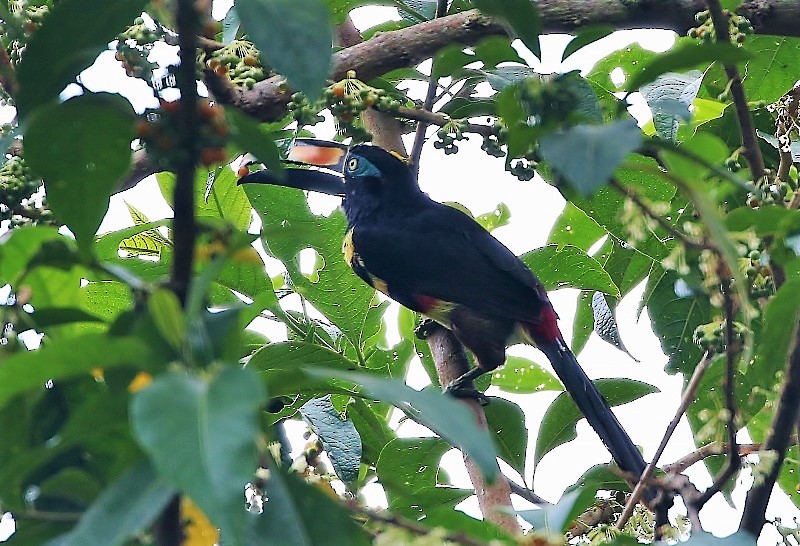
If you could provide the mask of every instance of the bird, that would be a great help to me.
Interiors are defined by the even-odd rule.
[[[297,139],[283,173],[262,169],[245,175],[238,182],[280,185],[342,196],[342,207],[348,223],[342,247],[345,260],[363,281],[404,306],[448,328],[474,356],[477,365],[445,387],[445,391],[456,396],[481,397],[472,380],[503,365],[507,346],[518,343],[533,345],[546,355],[561,382],[620,468],[638,479],[646,467],[643,457],[593,382],[589,379],[565,341],[557,323],[558,316],[537,276],[510,250],[465,212],[434,200],[420,189],[414,173],[400,155],[367,143],[352,146],[315,139]]]

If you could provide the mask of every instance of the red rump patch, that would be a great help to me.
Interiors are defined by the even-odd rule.
[[[525,327],[536,342],[542,341],[551,342],[558,339],[562,339],[562,335],[558,327],[557,322],[558,316],[552,306],[547,304],[542,307],[539,316],[539,320],[535,323],[525,323]]]
[[[435,307],[440,303],[439,299],[430,296],[419,294],[414,294],[413,297],[419,305],[419,312],[425,313]]]

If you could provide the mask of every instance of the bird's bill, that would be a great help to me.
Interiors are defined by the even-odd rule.
[[[347,154],[347,146],[340,143],[315,139],[296,139],[290,151],[283,173],[274,173],[268,170],[261,170],[246,175],[239,180],[239,184],[251,183],[277,185],[334,195],[343,196],[345,187],[344,180],[342,175],[345,158]]]

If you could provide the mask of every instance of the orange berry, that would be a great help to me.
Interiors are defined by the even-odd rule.
[[[214,107],[207,101],[199,101],[198,104],[198,112],[202,118],[207,119],[211,119],[217,116],[214,111]]]
[[[250,172],[248,167],[243,165],[238,169],[237,174],[238,177],[241,178],[249,174],[249,172]]]
[[[218,66],[214,68],[214,72],[219,76],[224,76],[227,74],[228,70],[227,66],[223,64],[219,64]]]
[[[255,66],[259,63],[256,57],[252,55],[246,55],[242,60],[243,63],[247,66]]]
[[[333,95],[340,98],[344,96],[345,94],[345,88],[344,84],[340,83],[338,83],[333,85],[331,91]]]
[[[215,70],[218,65],[220,64],[219,60],[215,58],[212,58],[208,60],[206,64],[207,64],[208,68]]]

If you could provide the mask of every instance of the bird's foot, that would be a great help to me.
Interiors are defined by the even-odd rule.
[[[471,381],[465,384],[455,380],[449,384],[443,389],[443,393],[458,398],[472,399],[477,401],[480,405],[485,407],[490,403],[490,399],[484,393],[477,389]]]
[[[428,338],[432,332],[439,328],[443,327],[440,324],[429,318],[424,318],[420,323],[415,330],[415,334],[418,339],[424,340]]]

